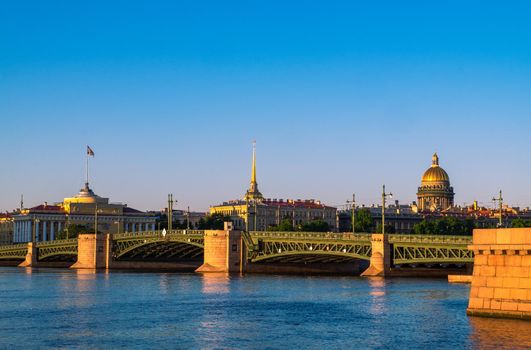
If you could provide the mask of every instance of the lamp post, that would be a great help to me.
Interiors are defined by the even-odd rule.
[[[383,186],[382,197],[382,234],[386,235],[385,234],[385,215],[386,199],[388,198],[392,198],[392,193],[386,193],[385,187],[385,183]]]
[[[502,227],[503,225],[503,219],[502,215],[503,205],[502,191],[500,189],[498,198],[493,197],[492,200],[495,204],[498,203],[499,207],[499,220],[498,227]]]
[[[190,210],[188,205],[187,208],[187,212],[186,216],[187,222],[187,230],[191,229],[190,228]]]
[[[65,227],[66,235],[66,239],[69,239],[69,214],[66,214],[66,229]]]
[[[174,202],[173,198],[173,194],[168,194],[168,231],[171,231],[173,228],[173,206]],[[179,203],[177,202],[179,201],[175,200],[175,204]]]
[[[250,215],[249,208],[249,202],[246,197],[245,200],[245,231],[249,232],[249,213]]]
[[[347,206],[350,202],[351,206],[351,216],[352,232],[354,235],[355,231],[355,194],[352,194],[352,201],[346,200]]]
[[[254,202],[254,231],[257,231],[257,204],[255,199]]]
[[[99,234],[98,233],[98,207],[96,203],[95,208],[95,226],[94,231],[95,229],[95,235]]]
[[[35,219],[33,219],[34,225],[33,223],[32,238],[32,243],[34,243],[38,240],[37,239],[36,224],[40,222],[40,219],[33,218]]]

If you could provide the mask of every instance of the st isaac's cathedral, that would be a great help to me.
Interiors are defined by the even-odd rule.
[[[450,184],[450,179],[447,173],[443,168],[439,166],[439,158],[436,152],[432,158],[432,164],[430,168],[425,171],[422,177],[421,184],[418,188],[417,196],[418,202],[418,210],[421,212],[431,211],[432,212],[445,210],[454,206],[454,193],[453,188]]]

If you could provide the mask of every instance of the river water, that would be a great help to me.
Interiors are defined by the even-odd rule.
[[[465,313],[469,289],[468,285],[450,284],[440,279],[389,279],[348,277],[249,275],[243,276],[123,272],[99,273],[79,270],[0,267],[0,348],[90,348],[105,349],[128,348],[187,349],[473,349],[502,349],[531,348],[531,322],[467,317]]]

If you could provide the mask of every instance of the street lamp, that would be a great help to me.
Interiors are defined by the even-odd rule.
[[[190,228],[190,210],[188,205],[187,207],[187,211],[186,215],[187,223],[187,230],[191,229]]]
[[[347,206],[350,202],[351,204],[351,214],[352,232],[354,235],[355,231],[355,194],[352,194],[352,201],[346,200]]]
[[[104,211],[100,209],[98,209],[97,203],[95,206],[95,226],[94,231],[95,229],[95,235],[99,234],[98,233],[98,213],[102,213]]]
[[[499,220],[498,227],[502,227],[503,225],[502,211],[503,205],[502,191],[500,189],[498,198],[493,197],[492,200],[494,203],[495,205],[497,201],[498,202],[499,208]]]
[[[392,198],[392,193],[386,193],[385,187],[385,183],[383,186],[382,197],[382,234],[386,235],[385,234],[385,215],[386,199],[388,198]]]
[[[33,221],[34,221],[32,233],[32,243],[35,243],[37,238],[36,236],[37,236],[36,228],[36,224],[40,222],[40,219],[38,219],[34,218]]]
[[[66,214],[66,239],[69,239],[69,214]]]
[[[168,194],[168,230],[171,231],[173,227],[173,206],[174,202],[173,198],[173,194]],[[179,201],[175,200],[175,204],[179,203],[177,202]]]

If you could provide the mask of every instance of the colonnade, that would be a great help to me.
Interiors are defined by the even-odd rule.
[[[132,232],[132,233],[144,231],[154,231],[155,229],[155,223],[130,223],[126,222],[124,225],[124,231],[127,232]]]
[[[41,220],[43,219],[33,220],[15,220],[14,224],[13,239],[14,244],[15,243],[31,242],[34,231],[35,233],[35,241],[42,241],[55,240],[57,234],[63,230],[64,222],[53,220]]]

